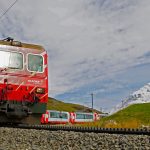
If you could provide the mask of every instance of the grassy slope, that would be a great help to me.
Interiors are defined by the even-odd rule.
[[[120,111],[108,117],[102,119],[100,123],[101,126],[106,127],[123,127],[127,128],[130,127],[136,128],[137,127],[141,127],[143,125],[150,126],[150,103],[146,103],[144,104],[136,104],[132,105],[127,108]]]
[[[91,112],[92,110],[90,108],[82,106],[82,105],[67,103],[65,103],[61,101],[55,100],[57,99],[49,98],[47,106],[48,111],[49,110],[53,110],[66,111],[71,112],[78,111],[87,112]],[[97,111],[95,110],[95,112],[99,112]]]

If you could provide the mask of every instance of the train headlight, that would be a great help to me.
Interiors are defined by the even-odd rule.
[[[36,87],[36,93],[41,94],[45,94],[45,89],[43,88],[38,87],[37,89]]]

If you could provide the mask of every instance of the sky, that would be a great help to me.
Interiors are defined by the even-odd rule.
[[[16,40],[43,45],[48,52],[49,64],[49,96],[65,102],[76,103],[91,107],[91,93],[93,93],[94,108],[108,112],[108,111],[119,103],[133,92],[143,86],[150,81],[150,14],[150,0],[67,0],[29,0],[18,0],[14,6],[2,17],[0,17],[0,37],[2,39],[9,36],[14,38]],[[0,16],[7,10],[7,8],[16,0],[0,0]]]

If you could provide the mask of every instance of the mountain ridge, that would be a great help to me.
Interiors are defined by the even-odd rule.
[[[133,104],[148,103],[150,103],[150,82],[148,83],[142,87],[138,90],[129,95],[128,97],[119,104],[114,107],[111,111],[110,114],[112,114],[118,112],[118,111],[123,109]]]

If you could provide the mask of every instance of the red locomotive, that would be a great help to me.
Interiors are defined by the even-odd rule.
[[[59,111],[51,110],[47,110],[45,114],[42,114],[41,121],[42,124],[70,124],[68,123],[73,124],[83,124],[89,122],[93,122],[99,120],[99,115],[96,113],[92,113],[76,112],[72,112],[68,113],[70,112]]]
[[[11,122],[32,123],[36,123],[36,122],[41,115],[46,112],[46,106],[48,99],[48,68],[47,53],[42,46],[18,42],[13,40],[12,38],[8,38],[0,41],[0,122]]]

